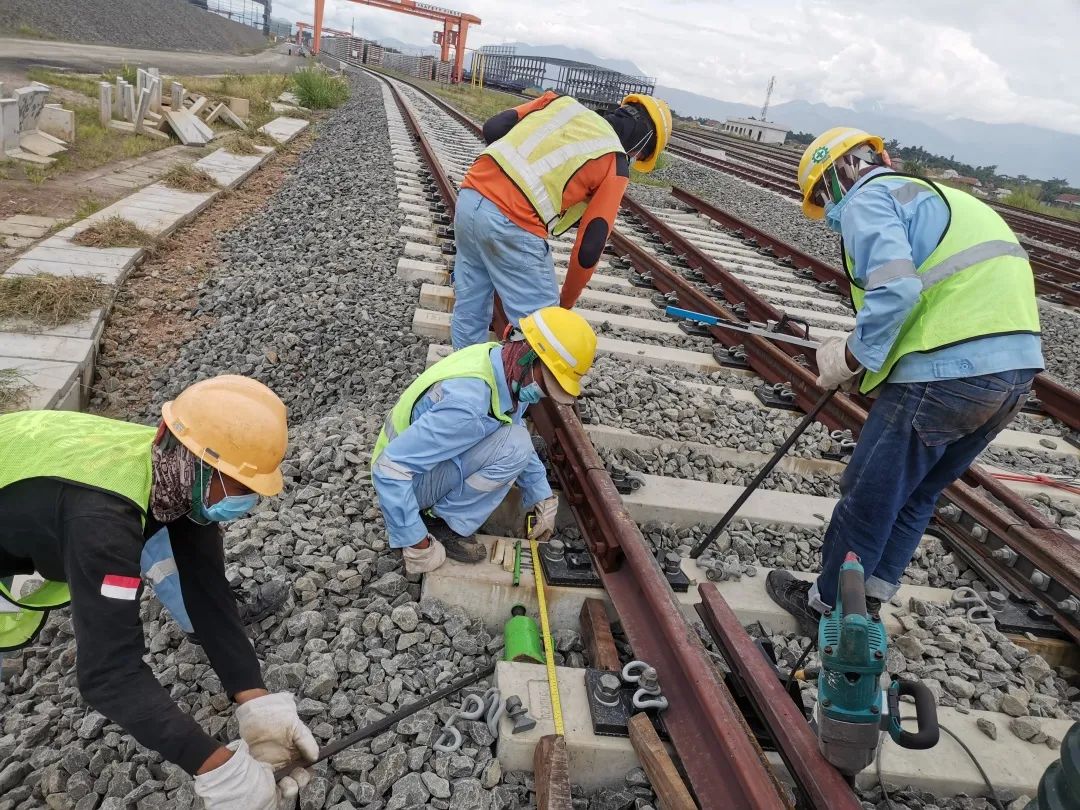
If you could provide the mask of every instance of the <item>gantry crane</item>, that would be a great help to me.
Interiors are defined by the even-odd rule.
[[[304,32],[309,30],[314,31],[314,24],[305,22],[295,22],[296,29],[295,42],[299,45],[303,45],[303,36]],[[330,34],[336,36],[346,37],[353,36],[351,32],[328,28],[323,28],[323,33]]]
[[[452,44],[455,50],[453,78],[454,82],[461,82],[462,76],[468,26],[481,24],[481,19],[473,15],[412,0],[348,0],[351,2],[413,15],[442,22],[443,28],[441,32],[436,31],[434,41],[441,46],[441,60],[445,62],[449,60],[449,50]],[[323,19],[326,0],[314,0],[315,4],[313,41],[312,49],[315,54],[319,53]]]

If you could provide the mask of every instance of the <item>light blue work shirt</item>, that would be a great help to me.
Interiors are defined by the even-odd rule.
[[[900,175],[868,185],[867,180],[892,171],[879,167],[861,178],[837,205],[830,207],[825,217],[834,231],[838,222],[848,254],[854,262],[853,274],[866,293],[847,347],[865,368],[880,371],[902,326],[921,295],[922,284],[913,273],[936,249],[949,222],[949,208],[937,193]],[[970,377],[1017,369],[1044,369],[1039,335],[1015,334],[980,338],[930,352],[905,354],[893,367],[887,382],[901,383]]]
[[[395,547],[415,545],[429,533],[421,518],[415,487],[416,479],[445,461],[457,459],[488,436],[507,424],[491,415],[491,397],[488,385],[482,380],[474,378],[452,378],[443,381],[420,397],[413,409],[411,426],[392,440],[382,452],[398,468],[411,473],[412,478],[381,476],[376,465],[373,476],[378,482],[378,497],[388,532]],[[522,505],[527,509],[552,495],[543,464],[533,450],[528,463],[516,482],[522,491]],[[499,403],[504,413],[510,413],[513,403],[506,379],[499,345],[489,352],[498,388]],[[511,417],[513,425],[522,425],[528,403],[521,403]]]

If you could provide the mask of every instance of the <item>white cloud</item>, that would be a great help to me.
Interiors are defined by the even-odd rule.
[[[1023,123],[1080,134],[1080,61],[1074,39],[1080,27],[1080,5],[1072,0],[1038,0],[1038,13],[1026,12],[1021,24],[1016,4],[1010,0],[939,0],[882,7],[855,0],[589,0],[448,0],[447,4],[480,16],[484,23],[470,33],[469,47],[515,40],[586,48],[602,57],[628,59],[664,84],[731,101],[759,104],[770,75],[778,75],[774,102],[798,99],[848,107],[868,101],[914,109],[931,116],[962,117],[993,123]],[[393,37],[420,45],[429,42],[437,23],[341,0],[327,0],[327,26],[348,29],[355,17],[358,34]],[[314,4],[305,0],[277,0],[274,14],[310,21]]]

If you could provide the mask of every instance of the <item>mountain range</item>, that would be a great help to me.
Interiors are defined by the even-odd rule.
[[[1022,124],[991,124],[964,118],[930,118],[916,110],[871,102],[847,108],[797,100],[771,105],[768,118],[795,131],[817,133],[836,125],[855,126],[880,135],[887,140],[895,138],[904,146],[921,146],[931,152],[973,165],[997,165],[1000,173],[1043,179],[1062,176],[1075,185],[1080,184],[1080,136]],[[693,92],[657,85],[656,94],[666,100],[677,114],[688,117],[704,117],[722,121],[728,117],[758,116],[761,107],[722,100]],[[585,49],[554,45],[537,46],[521,42],[512,42],[517,54],[543,56],[586,62],[633,75],[647,75],[632,61],[599,57]],[[385,38],[381,42],[408,52],[437,53],[437,48],[414,46]]]

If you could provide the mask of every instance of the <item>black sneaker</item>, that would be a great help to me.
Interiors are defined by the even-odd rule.
[[[867,614],[870,616],[879,616],[883,600],[869,596],[865,596]]]
[[[809,605],[809,592],[812,582],[795,578],[791,572],[786,570],[777,569],[770,572],[766,578],[766,592],[773,601],[795,617],[803,634],[816,639],[819,621],[822,615]]]
[[[441,542],[445,548],[447,557],[458,562],[469,564],[476,564],[485,559],[487,552],[484,546],[476,541],[475,534],[468,536],[462,536],[453,531],[443,519],[430,513],[422,513],[422,519],[430,535]]]

